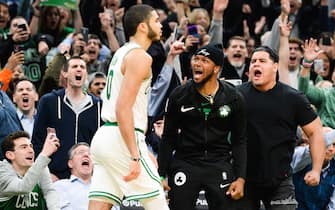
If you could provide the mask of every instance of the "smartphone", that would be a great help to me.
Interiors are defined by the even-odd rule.
[[[314,71],[317,73],[323,72],[324,71],[323,66],[323,60],[321,59],[317,59],[315,60],[314,61]]]
[[[24,51],[24,45],[17,44],[15,45],[14,46],[14,50],[13,48],[14,53],[21,52],[19,51]]]
[[[83,38],[86,44],[88,42],[88,38],[89,30],[87,27],[81,27],[81,33],[83,36]]]
[[[24,31],[28,31],[27,30],[26,24],[20,24],[18,25],[16,26]]]
[[[49,127],[47,127],[47,134],[51,133],[56,134],[56,132],[55,128]]]
[[[328,46],[332,45],[331,44],[331,37],[327,36],[324,36],[322,39],[322,44]]]
[[[195,25],[190,25],[188,27],[187,26],[188,34],[194,36],[198,38],[200,37],[198,33],[197,26]]]
[[[104,12],[108,14],[111,21],[112,20],[114,19],[114,13],[112,9],[109,9],[105,8]]]
[[[176,25],[173,31],[173,42],[177,40],[178,38],[178,25]]]

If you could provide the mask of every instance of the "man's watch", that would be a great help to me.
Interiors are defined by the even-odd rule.
[[[137,157],[130,157],[130,160],[137,162],[141,161],[140,160],[140,157],[136,158]]]

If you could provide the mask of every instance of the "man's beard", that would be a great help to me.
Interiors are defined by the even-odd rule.
[[[149,30],[148,35],[147,35],[150,40],[154,41],[158,41],[159,39],[159,35],[153,31],[152,27],[148,24],[150,23],[147,23]]]
[[[214,77],[214,70],[212,70],[212,72],[208,75],[201,81],[199,83],[195,82],[197,88],[199,88],[203,87],[206,83],[207,82],[212,78],[213,75]]]
[[[243,66],[244,62],[240,61],[234,61],[230,62],[231,65],[236,68],[241,68]]]

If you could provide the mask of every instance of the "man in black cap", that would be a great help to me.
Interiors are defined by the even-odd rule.
[[[165,124],[159,156],[159,172],[163,185],[169,192],[169,205],[172,210],[193,210],[200,191],[204,190],[210,210],[235,209],[240,201],[234,201],[243,197],[244,182],[246,170],[246,122],[245,107],[242,95],[231,85],[217,79],[218,74],[223,63],[223,51],[215,45],[210,44],[197,50],[191,60],[193,80],[189,80],[186,84],[178,87],[171,93],[166,107]],[[168,176],[168,185],[164,179]]]

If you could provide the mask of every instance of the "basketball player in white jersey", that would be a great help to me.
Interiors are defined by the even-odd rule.
[[[130,200],[139,200],[146,210],[169,210],[157,171],[149,157],[147,147],[144,140],[144,133],[147,123],[147,102],[148,90],[150,86],[152,58],[146,52],[152,42],[160,39],[161,33],[161,25],[159,21],[159,16],[153,8],[147,5],[134,5],[126,13],[124,19],[125,32],[129,38],[129,42],[127,43],[116,52],[110,64],[107,79],[107,84],[102,94],[103,103],[102,112],[102,119],[106,122],[97,132],[94,137],[91,144],[92,159],[94,164],[94,169],[89,196],[90,200],[89,205],[89,210],[108,210],[114,205],[119,205],[123,199]]]

